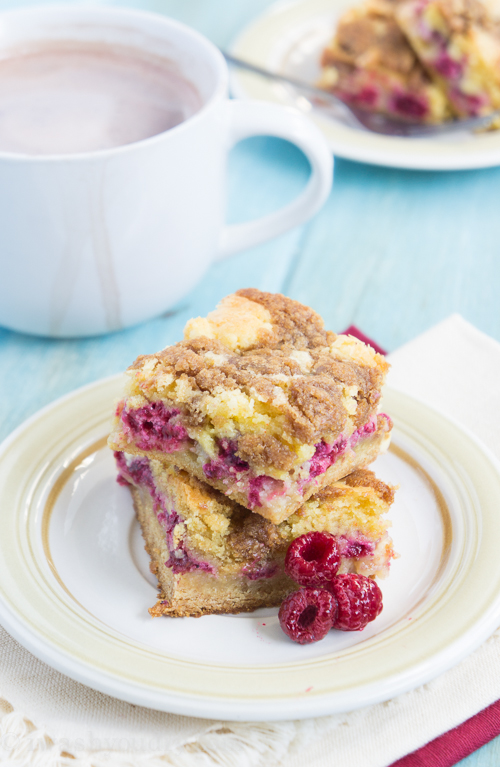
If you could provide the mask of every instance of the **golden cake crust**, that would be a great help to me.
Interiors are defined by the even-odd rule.
[[[260,291],[254,288],[238,290],[235,295],[263,306],[271,314],[272,329],[262,333],[259,338],[258,347],[263,348],[280,348],[284,346],[291,346],[297,349],[309,349],[328,345],[330,339],[334,340],[335,334],[324,330],[324,324],[322,318],[313,310],[299,302],[280,294],[269,293]]]
[[[394,499],[395,487],[388,485],[377,478],[373,471],[366,469],[356,469],[339,482],[326,486],[317,492],[315,496],[321,503],[326,502],[348,492],[344,486],[370,488],[379,496],[381,500],[390,505],[392,504]]]

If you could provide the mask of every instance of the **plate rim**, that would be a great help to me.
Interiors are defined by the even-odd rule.
[[[443,141],[418,138],[389,137],[378,134],[371,134],[341,125],[344,138],[332,138],[328,130],[329,122],[313,114],[307,115],[324,134],[334,155],[348,160],[386,167],[424,171],[458,171],[490,168],[500,166],[500,134],[483,134],[480,139],[498,139],[497,146],[463,152],[464,143],[467,147],[472,138],[456,143],[456,151],[448,153],[442,149],[447,146]],[[260,38],[261,27],[280,16],[285,20],[297,9],[307,8],[311,4],[310,0],[277,0],[243,27],[230,42],[227,50],[236,57],[246,58],[249,40]],[[243,99],[255,98],[281,104],[289,108],[295,108],[289,101],[279,99],[273,92],[271,85],[256,76],[230,67],[229,83],[231,95]],[[363,146],[353,146],[352,139],[368,134],[372,142]],[[250,93],[244,83],[245,78],[261,84],[257,89],[258,95]],[[333,8],[330,0],[315,0],[315,5],[324,6],[323,15]],[[251,62],[266,68],[267,62],[261,55],[257,55]],[[412,153],[409,141],[414,149],[422,146],[422,151]],[[321,13],[311,10],[311,19]],[[272,37],[276,41],[282,38],[276,35]],[[350,4],[354,5],[356,0],[351,0]]]
[[[479,622],[433,656],[393,676],[390,687],[381,693],[378,682],[361,685],[342,692],[342,701],[332,701],[332,693],[318,694],[313,698],[295,696],[290,700],[283,696],[271,701],[247,701],[217,698],[166,690],[155,690],[142,684],[132,684],[109,671],[104,672],[93,664],[83,663],[69,652],[63,653],[43,637],[37,637],[21,615],[14,613],[0,592],[0,621],[10,634],[35,656],[57,670],[78,682],[107,694],[129,702],[174,713],[205,718],[220,718],[236,721],[276,721],[294,718],[309,718],[322,715],[337,713],[390,699],[426,682],[455,665],[491,635],[500,622],[500,595],[483,613]],[[33,423],[58,410],[60,406],[94,389],[98,390],[109,385],[118,386],[123,374],[117,374],[85,385],[47,405],[18,426],[0,445],[0,465],[12,443],[27,432]],[[400,389],[387,387],[387,392],[408,402],[413,402],[433,413],[460,431],[483,455],[500,479],[500,463],[492,451],[471,432],[457,421],[421,399],[409,395]],[[277,670],[287,664],[274,664]],[[334,699],[340,697],[338,692],[333,694]]]

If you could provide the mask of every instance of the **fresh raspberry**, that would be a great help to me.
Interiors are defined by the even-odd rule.
[[[311,643],[321,640],[332,627],[336,611],[336,599],[330,592],[322,589],[302,588],[288,596],[283,602],[279,611],[279,619],[282,630],[291,639],[301,644]]]
[[[340,562],[339,548],[335,536],[326,532],[309,532],[298,537],[291,544],[288,549],[285,560],[285,570],[290,577],[302,586],[321,587],[332,581],[338,570]]]
[[[382,610],[382,592],[374,580],[359,574],[350,573],[336,576],[328,587],[329,591],[335,596],[338,603],[338,609],[332,628],[346,631],[352,631],[361,630],[378,616]]]

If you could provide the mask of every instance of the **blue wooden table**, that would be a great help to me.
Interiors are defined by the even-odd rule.
[[[243,253],[212,267],[199,286],[169,313],[141,326],[100,338],[61,341],[33,338],[0,328],[0,439],[6,436],[29,415],[60,396],[81,385],[124,369],[139,353],[150,353],[180,339],[187,318],[205,314],[225,295],[241,287],[253,286],[265,290],[282,292],[313,307],[324,317],[327,327],[339,332],[353,323],[391,351],[455,311],[500,341],[500,215],[498,211],[500,169],[439,173],[385,169],[336,159],[334,187],[325,207],[310,223],[269,243]],[[269,212],[291,199],[308,179],[308,165],[301,153],[285,142],[264,137],[247,140],[234,149],[230,159],[228,219],[234,223]],[[122,4],[168,14],[195,27],[219,45],[226,46],[243,25],[269,5],[269,0],[136,0]],[[489,767],[500,762],[500,737],[460,763],[461,767]],[[0,3],[2,9],[19,5],[14,1]]]

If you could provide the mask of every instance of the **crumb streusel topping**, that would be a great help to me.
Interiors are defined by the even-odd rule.
[[[185,340],[154,354],[140,357],[128,370],[129,382],[124,408],[133,410],[158,401],[179,409],[182,424],[191,438],[199,442],[209,457],[217,457],[220,439],[237,440],[236,456],[251,465],[253,471],[279,476],[310,459],[319,441],[334,442],[341,434],[348,437],[375,413],[388,365],[384,358],[354,338],[326,331],[318,314],[298,302],[283,296],[248,289],[239,291],[223,300],[217,309],[206,317],[191,320],[185,328]]]

